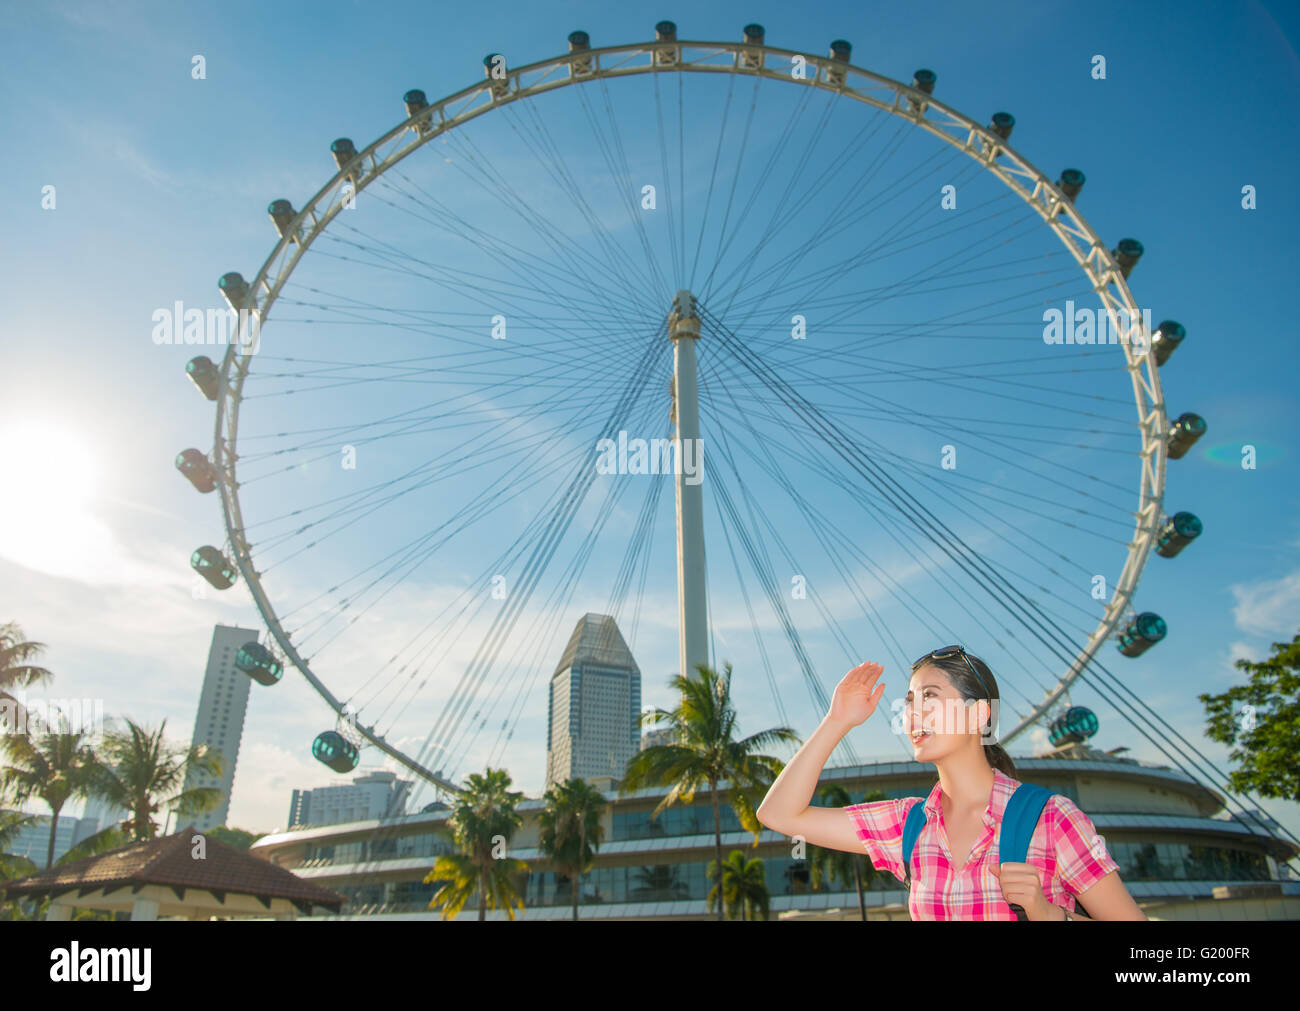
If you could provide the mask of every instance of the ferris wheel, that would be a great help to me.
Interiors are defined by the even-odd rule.
[[[187,448],[175,463],[200,493],[220,493],[226,540],[196,550],[190,564],[217,590],[245,582],[269,633],[240,651],[236,666],[267,687],[295,667],[337,717],[312,745],[315,757],[343,773],[372,745],[441,789],[458,791],[451,769],[507,746],[578,614],[599,600],[638,648],[656,649],[671,625],[679,670],[750,648],[783,723],[792,700],[779,690],[777,670],[797,670],[810,707],[824,710],[833,683],[813,659],[887,653],[904,668],[924,644],[963,640],[988,659],[1002,684],[1004,741],[1041,726],[1055,744],[1091,736],[1096,715],[1070,702],[1070,688],[1117,653],[1137,658],[1167,634],[1163,618],[1136,605],[1140,577],[1151,553],[1173,558],[1202,531],[1194,513],[1162,511],[1166,470],[1206,429],[1199,415],[1168,416],[1159,371],[1186,335],[1174,320],[1151,326],[1127,282],[1144,249],[1134,238],[1103,241],[1075,206],[1086,179],[1076,167],[1045,175],[1010,144],[1016,119],[1004,110],[974,120],[939,100],[936,73],[917,69],[907,83],[856,67],[842,39],[824,56],[767,46],[762,26],[746,25],[739,42],[690,42],[662,21],[652,42],[593,48],[585,31],[569,34],[567,54],[520,67],[489,53],[481,80],[437,102],[407,90],[399,123],[368,145],[333,141],[334,174],[301,206],[279,197],[268,208],[278,241],[254,277],[225,273],[218,287],[242,325],[219,363],[199,355],[186,370],[217,411],[211,453]],[[688,446],[706,447],[707,470],[685,473]]]

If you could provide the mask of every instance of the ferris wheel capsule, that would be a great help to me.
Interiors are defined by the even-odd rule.
[[[293,221],[297,216],[290,201],[285,199],[277,199],[268,204],[268,212],[276,228],[278,234],[283,237],[290,231]]]
[[[1112,252],[1112,256],[1116,261],[1122,275],[1126,280],[1144,252],[1144,248],[1141,242],[1132,238],[1125,238],[1120,240],[1117,246]]]
[[[191,558],[191,565],[194,570],[216,589],[228,589],[237,579],[238,571],[234,564],[216,548],[209,544],[196,549]]]
[[[1186,330],[1181,323],[1170,320],[1161,322],[1153,335],[1152,344],[1157,365],[1163,365],[1178,347],[1186,336]]]
[[[929,69],[921,68],[914,72],[912,87],[928,95],[932,95],[937,81],[937,76],[935,72]]]
[[[342,170],[357,157],[357,153],[353,141],[349,138],[338,138],[330,144],[331,152],[338,168]],[[359,178],[359,171],[355,169],[348,173],[348,178],[355,184]]]
[[[206,356],[199,355],[187,362],[186,371],[191,380],[200,391],[208,400],[213,401],[217,399],[219,384],[219,373],[214,363]]]
[[[1164,638],[1168,632],[1164,619],[1152,612],[1144,612],[1137,615],[1127,623],[1119,635],[1117,647],[1122,654],[1128,657],[1137,657]]]
[[[1155,550],[1157,554],[1163,557],[1174,557],[1203,532],[1203,525],[1200,519],[1190,512],[1178,512],[1166,520],[1159,532]]]
[[[428,108],[427,98],[425,92],[419,89],[411,89],[404,94],[403,101],[408,117],[414,117]],[[413,128],[418,134],[423,135],[429,132],[431,125],[428,117],[421,117],[415,124]]]
[[[1099,720],[1089,708],[1075,706],[1069,709],[1050,724],[1049,739],[1053,746],[1058,747],[1067,743],[1081,743],[1096,733],[1099,728]]]
[[[197,448],[190,448],[180,452],[175,461],[175,466],[199,492],[207,494],[214,490],[217,474],[205,455]]]
[[[1057,184],[1063,195],[1073,203],[1081,190],[1086,180],[1083,172],[1077,169],[1069,168],[1063,170]]]
[[[1192,412],[1186,412],[1177,419],[1171,428],[1168,444],[1168,456],[1172,459],[1180,459],[1187,451],[1207,431],[1207,424],[1201,416]]]
[[[591,57],[587,54],[590,48],[590,38],[587,32],[579,30],[575,30],[568,35],[567,39],[570,54],[584,54],[574,56],[569,65],[571,77],[584,77],[590,75],[593,63]]]
[[[1003,140],[1008,140],[1015,125],[1015,119],[1013,115],[1007,112],[1002,111],[993,114],[988,128]]]
[[[764,45],[765,31],[764,26],[757,24],[749,24],[743,27],[742,37],[745,44],[749,45],[760,46]],[[741,52],[739,59],[739,65],[745,69],[754,70],[762,69],[763,61],[763,54],[755,52]]]
[[[250,641],[242,646],[235,654],[234,667],[262,685],[273,685],[280,681],[283,673],[283,665],[267,648],[257,641]]]
[[[829,83],[837,87],[842,87],[846,80],[846,73],[842,67],[836,64],[848,64],[850,60],[852,47],[849,41],[838,39],[831,42],[829,47],[832,64],[827,67],[827,78]]]
[[[218,282],[218,288],[232,310],[238,312],[242,309],[249,287],[240,273],[236,272],[229,272],[221,276]]]
[[[312,756],[338,773],[347,773],[353,771],[359,762],[359,753],[357,748],[336,731],[324,731],[316,737],[312,746]]]

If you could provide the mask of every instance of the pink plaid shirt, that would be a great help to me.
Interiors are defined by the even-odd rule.
[[[985,828],[973,846],[965,865],[957,871],[949,847],[941,808],[942,784],[937,782],[925,801],[926,822],[916,841],[911,860],[912,882],[908,909],[913,920],[1016,920],[1015,914],[1004,899],[998,878],[990,871],[1000,834],[1001,820],[1008,800],[1020,782],[995,769],[990,803],[982,818]],[[1076,907],[1075,898],[1119,866],[1109,855],[1091,820],[1067,797],[1055,794],[1047,803],[1030,841],[1026,862],[1039,871],[1047,901],[1073,911]],[[908,811],[922,798],[910,797],[849,806],[845,808],[875,868],[903,880],[902,835]]]

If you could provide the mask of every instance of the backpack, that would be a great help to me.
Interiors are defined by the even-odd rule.
[[[1002,819],[997,857],[999,865],[1004,862],[1026,862],[1028,846],[1043,809],[1053,794],[1044,787],[1028,783],[1021,783],[1009,799]],[[912,806],[908,813],[904,827],[902,843],[905,872],[905,887],[911,891],[911,857],[916,841],[925,822],[924,802]],[[1028,920],[1024,910],[1019,904],[1010,904],[1018,920]]]

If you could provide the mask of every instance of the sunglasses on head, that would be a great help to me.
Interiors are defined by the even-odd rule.
[[[982,687],[986,698],[991,697],[986,684],[971,662],[969,656],[962,646],[954,645],[933,651],[921,657],[912,664],[913,672],[920,666],[930,660],[941,660],[950,658],[957,655],[961,656]]]

